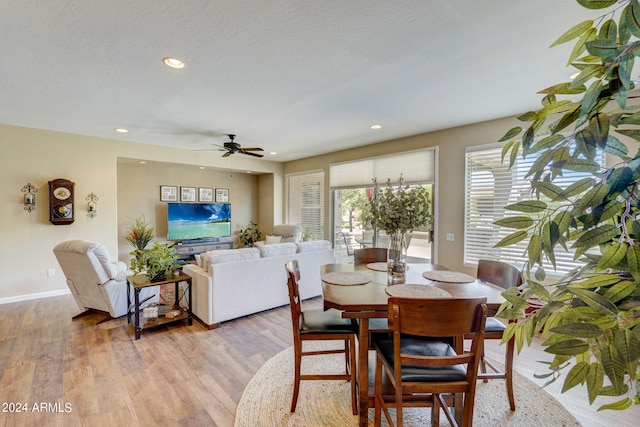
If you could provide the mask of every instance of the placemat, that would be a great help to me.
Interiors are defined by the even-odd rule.
[[[451,294],[444,290],[433,286],[416,284],[400,284],[396,285],[388,286],[385,290],[388,295],[396,297],[419,298],[450,298]]]
[[[363,273],[351,272],[329,272],[322,275],[322,280],[330,284],[347,286],[354,285],[363,285],[371,281],[371,276],[367,274]]]
[[[385,262],[373,262],[375,263],[371,263],[367,264],[367,268],[377,271],[387,271],[387,263]]]
[[[441,270],[434,271],[426,271],[422,273],[422,276],[427,279],[440,282],[453,283],[467,283],[474,282],[476,279],[472,276],[462,273],[453,271]]]

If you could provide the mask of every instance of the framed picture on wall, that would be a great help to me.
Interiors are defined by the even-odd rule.
[[[216,188],[216,194],[215,201],[218,203],[228,203],[229,201],[229,191],[228,189],[224,189]]]
[[[199,190],[199,202],[213,202],[213,189],[211,188],[204,188],[200,187]]]
[[[178,200],[177,195],[177,187],[175,186],[166,186],[162,185],[164,186],[160,186],[160,200],[162,201],[171,202],[175,202]]]
[[[184,202],[195,202],[196,200],[196,188],[194,187],[181,187],[181,201]]]

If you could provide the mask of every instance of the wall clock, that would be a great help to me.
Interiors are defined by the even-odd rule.
[[[74,222],[74,182],[64,179],[56,179],[49,182],[49,210],[50,222],[55,225],[59,225],[70,224]]]

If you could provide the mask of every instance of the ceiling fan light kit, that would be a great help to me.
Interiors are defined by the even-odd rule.
[[[252,156],[257,157],[263,157],[263,154],[255,153],[255,151],[264,151],[261,147],[242,148],[240,144],[234,141],[236,136],[235,134],[228,134],[230,141],[224,142],[222,146],[215,144],[211,144],[220,148],[216,149],[212,149],[196,150],[197,151],[226,151],[222,157],[228,157],[234,154],[238,153]]]

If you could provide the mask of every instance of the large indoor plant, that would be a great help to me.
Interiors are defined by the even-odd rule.
[[[252,221],[250,221],[249,225],[244,229],[239,230],[239,247],[252,247],[255,243],[259,241],[263,238],[263,234],[258,228],[257,224]]]
[[[431,221],[431,215],[428,192],[424,186],[409,186],[404,183],[404,179],[401,175],[397,184],[393,184],[389,178],[385,187],[381,187],[374,177],[374,191],[370,201],[370,208],[371,222],[375,231],[384,230],[389,237],[388,260],[389,283],[403,283],[406,271],[406,255],[408,234],[418,227],[426,225]]]
[[[165,279],[168,273],[175,268],[178,257],[173,243],[163,243],[155,242],[150,248],[140,251],[140,256],[132,259],[131,266],[135,274],[143,273],[147,275],[152,282]]]
[[[580,384],[586,384],[589,401],[593,403],[597,396],[618,396],[600,409],[625,409],[640,403],[638,362],[640,358],[640,154],[640,108],[629,102],[634,85],[630,74],[640,50],[640,5],[637,0],[615,1],[576,0],[581,5],[590,9],[608,9],[605,14],[574,26],[564,33],[553,45],[575,41],[569,62],[578,71],[574,79],[545,89],[541,109],[523,115],[518,119],[528,125],[510,129],[500,141],[507,141],[502,156],[513,164],[519,155],[537,157],[529,172],[532,189],[532,200],[507,206],[515,215],[495,223],[516,230],[503,239],[497,246],[508,246],[529,238],[524,274],[526,283],[520,288],[507,291],[499,316],[520,321],[510,324],[504,336],[506,340],[515,335],[518,350],[536,334],[542,334],[545,350],[554,355],[548,376],[552,382],[566,366],[563,391]],[[554,283],[549,285],[547,264],[555,268],[555,253],[569,247],[575,250],[576,268]],[[557,177],[575,172],[589,172],[593,175],[567,187],[557,184]],[[611,166],[603,169],[596,159],[599,151],[605,153]]]

